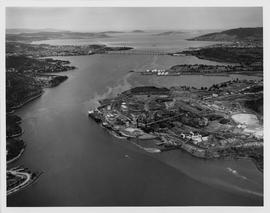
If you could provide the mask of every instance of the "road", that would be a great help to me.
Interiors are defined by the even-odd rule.
[[[7,191],[7,195],[9,195],[19,190],[23,187],[27,186],[30,183],[31,179],[31,174],[30,174],[26,172],[22,172],[15,170],[12,171],[12,170],[7,171],[13,175],[18,176],[22,178],[26,178],[25,179],[22,183],[15,187]]]

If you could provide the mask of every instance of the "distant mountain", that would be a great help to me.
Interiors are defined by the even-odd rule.
[[[186,32],[178,31],[168,31],[160,33],[156,34],[153,35],[157,36],[166,36],[179,35],[184,33]]]
[[[140,30],[133,30],[132,33],[144,33],[146,31]]]
[[[39,32],[27,33],[11,34],[7,34],[6,36],[6,40],[9,41],[26,41],[26,42],[42,40],[57,39],[78,39],[97,38],[105,38],[109,37],[106,33],[100,32],[102,33],[93,33],[81,32],[63,31],[55,32],[49,31],[47,32]]]
[[[256,28],[239,28],[227,30],[220,32],[210,33],[193,38],[187,40],[198,41],[227,41],[231,42],[240,41],[262,41],[263,39],[263,29],[262,27],[258,27]]]
[[[122,31],[105,31],[101,33],[105,33],[106,35],[106,33],[110,34],[117,33],[125,33]]]
[[[64,30],[60,30],[49,28],[40,29],[36,29],[20,28],[8,28],[10,29],[6,29],[6,34],[13,34],[28,33],[46,32],[60,32]]]

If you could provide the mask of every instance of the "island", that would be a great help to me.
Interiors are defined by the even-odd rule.
[[[127,139],[137,144],[149,152],[155,153],[177,149],[183,150],[198,158],[210,159],[217,158],[249,158],[253,160],[260,171],[263,171],[263,82],[252,80],[240,80],[236,79],[207,87],[197,88],[184,86],[167,88],[149,87],[136,87],[119,94],[113,98],[100,100],[100,106],[89,111],[89,116],[115,136],[121,138]]]

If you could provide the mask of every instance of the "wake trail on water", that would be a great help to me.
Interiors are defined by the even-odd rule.
[[[230,167],[223,167],[223,166],[204,168],[199,165],[197,169],[195,165],[193,169],[181,165],[181,159],[176,159],[172,157],[166,157],[167,153],[160,156],[162,157],[157,157],[160,155],[155,155],[157,159],[163,162],[169,166],[174,168],[180,172],[197,181],[220,189],[226,191],[256,196],[263,197],[263,192],[260,182],[253,180],[249,179],[249,176],[245,176]],[[212,169],[216,170],[216,172],[212,173],[211,170]],[[197,173],[197,171],[202,169],[202,172]],[[160,153],[166,153],[165,151]],[[207,172],[209,168],[210,172]]]
[[[264,193],[262,193],[248,189],[237,186],[221,180],[219,179],[213,179],[212,178],[211,183],[222,186],[229,189],[233,189],[234,191],[238,191],[244,193],[245,193],[261,197],[265,196],[262,194]]]
[[[260,191],[255,191],[251,189],[241,187],[227,181],[225,181],[222,179],[214,177],[202,175],[198,176],[189,172],[182,170],[177,167],[175,167],[175,165],[168,163],[170,162],[164,162],[169,166],[171,166],[176,169],[183,173],[189,177],[202,183],[218,187],[221,187],[223,190],[231,192],[238,192],[253,195],[260,197],[264,197],[263,193],[259,192]],[[237,177],[249,182],[254,183],[253,181],[248,180],[248,178],[244,176],[239,174],[236,170],[231,170],[235,172],[231,173],[234,175],[237,175]],[[228,169],[229,167],[225,170],[229,171]],[[165,161],[160,160],[163,162]]]
[[[231,169],[233,168],[227,167],[227,171],[234,175],[235,176],[242,179],[247,180],[247,177],[244,176],[239,174],[240,173],[236,170]]]
[[[207,184],[212,185],[220,186],[226,190],[232,190],[238,192],[245,193],[261,197],[263,197],[263,193],[249,189],[238,186],[227,181],[225,181],[221,179],[213,177],[202,176],[198,177],[191,174],[187,172],[180,170],[188,176],[194,179]],[[255,182],[251,181],[246,177],[242,175],[237,171],[232,169],[229,166],[228,168],[227,166],[226,171],[229,172],[236,177],[248,182],[258,185]]]
[[[234,176],[241,179],[251,183],[254,184],[258,185],[258,183],[254,181],[251,180],[245,176],[240,174],[238,171],[233,169],[229,167],[227,167],[226,170]]]

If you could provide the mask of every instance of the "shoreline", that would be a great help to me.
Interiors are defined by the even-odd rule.
[[[209,150],[202,149],[189,144],[173,145],[169,145],[162,148],[149,147],[145,147],[137,143],[132,141],[132,139],[148,140],[150,139],[144,139],[129,137],[123,135],[118,131],[113,129],[113,128],[102,125],[99,120],[96,120],[96,118],[90,116],[91,118],[103,128],[111,135],[119,139],[130,141],[131,141],[131,143],[143,150],[149,153],[160,153],[179,149],[187,153],[196,158],[207,160],[230,159],[247,159],[252,161],[260,172],[263,173],[263,170],[259,165],[258,161],[257,161],[253,158],[249,156],[234,156],[233,153],[229,153],[228,152],[226,156],[223,156],[217,153],[217,151]],[[234,147],[228,147],[231,148],[244,148],[242,147],[236,146]],[[229,148],[226,148],[222,150],[226,150]],[[162,142],[161,140],[158,141]]]
[[[27,171],[23,174],[29,178],[29,179],[21,185],[21,184],[18,185],[14,187],[9,190],[7,190],[7,196],[9,196],[19,191],[24,189],[37,181],[43,172],[39,172],[37,173],[25,170],[24,168],[17,167],[15,167],[15,169],[17,168],[17,172],[19,170]],[[11,111],[6,113],[7,114],[13,114],[17,111],[16,110],[21,108],[27,104],[28,103],[42,96],[45,92],[42,87],[40,92],[30,97],[21,103],[15,106],[11,107],[10,106]],[[26,147],[26,144],[24,144],[24,146],[20,151],[18,155],[6,162],[7,167],[10,164],[14,162],[20,158],[24,152]],[[8,138],[18,137],[22,135],[24,132],[23,128],[20,133],[7,137]],[[64,81],[61,81],[55,85],[51,85],[50,87],[54,87],[57,86],[63,82]],[[6,173],[9,171],[12,171],[7,169],[6,172]],[[58,75],[52,75],[55,76],[60,76]],[[15,171],[15,177],[16,175],[16,170]],[[22,119],[21,121],[18,123],[21,123]],[[67,79],[66,77],[65,81]],[[20,171],[19,174],[20,176]]]
[[[169,74],[162,76],[154,74],[145,74],[145,72],[137,72],[144,76],[151,76],[162,77],[177,76],[181,76],[192,75],[209,76],[222,76],[239,75],[243,75],[254,76],[263,77],[263,72],[246,71],[240,72],[234,71],[236,72],[229,72],[207,73],[190,72],[186,72],[171,74],[169,72]]]
[[[21,137],[19,136],[23,135],[24,131],[22,128],[21,131],[19,133],[9,136],[5,137],[8,139],[8,138],[12,138]]]
[[[27,99],[27,100],[22,103],[21,103],[18,105],[11,107],[11,109],[16,110],[14,109],[18,109],[22,107],[28,103],[36,99],[44,94],[44,93],[43,89],[40,93]]]
[[[11,189],[7,191],[7,196],[10,196],[17,192],[25,189],[35,183],[43,173],[44,172],[40,172],[36,174],[37,173],[33,173],[23,172],[25,176],[26,175],[29,178],[24,184],[16,186],[16,187]],[[35,175],[35,177],[32,176]]]
[[[14,162],[21,157],[21,156],[25,150],[25,146],[23,149],[22,148],[18,155],[8,161],[6,161],[7,165],[13,162]]]

